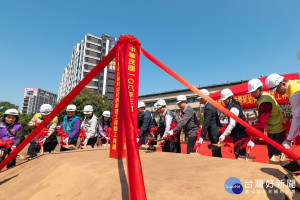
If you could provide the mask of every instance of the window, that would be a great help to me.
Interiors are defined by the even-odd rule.
[[[87,56],[85,59],[86,62],[89,62],[89,58]]]
[[[98,39],[98,43],[101,44],[101,39]]]
[[[88,69],[88,65],[85,64],[84,67],[84,69]]]
[[[101,50],[101,46],[98,46],[97,48],[100,52]]]
[[[99,53],[97,53],[97,57],[100,58],[101,58],[101,54]]]
[[[88,43],[87,42],[86,47],[90,47],[90,43]]]
[[[89,55],[90,51],[88,50],[86,50],[86,54]]]
[[[87,40],[91,40],[91,37],[89,36],[87,36]]]

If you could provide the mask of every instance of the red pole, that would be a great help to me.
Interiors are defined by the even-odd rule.
[[[279,144],[274,141],[252,126],[232,113],[227,109],[222,106],[208,96],[207,96],[190,83],[184,79],[165,65],[155,58],[142,48],[140,48],[142,54],[151,61],[174,78],[184,85],[192,91],[207,101],[222,112],[228,116],[232,118],[249,130],[253,133],[262,138],[277,149],[285,154],[294,160],[299,160],[299,157],[290,151],[286,149]]]
[[[0,165],[0,171],[15,157],[45,126],[50,123],[51,120],[56,116],[72,101],[89,82],[107,66],[114,58],[116,54],[116,49],[117,45],[94,67],[88,74],[87,74],[73,90],[60,102],[46,118],[42,121],[40,125],[35,128],[25,139],[25,140],[20,143],[21,144],[17,146],[15,150],[10,153]]]

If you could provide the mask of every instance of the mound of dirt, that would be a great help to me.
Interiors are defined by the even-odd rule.
[[[280,166],[261,163],[254,163],[241,160],[224,159],[198,155],[192,155],[145,151],[140,151],[145,184],[147,196],[148,200],[171,199],[223,199],[279,199],[292,198],[299,199],[298,194],[293,194],[289,184],[281,180],[285,178],[286,173]],[[70,199],[99,199],[103,200],[108,199],[128,199],[126,172],[126,159],[112,159],[108,157],[109,152],[108,148],[100,148],[96,149],[80,150],[64,152],[60,153],[56,152],[39,156],[29,161],[21,163],[12,169],[6,170],[0,173],[0,199],[32,199],[36,200],[47,199],[61,199],[65,200]],[[225,190],[225,181],[231,177],[235,177],[239,179],[243,187],[242,194],[231,194]]]

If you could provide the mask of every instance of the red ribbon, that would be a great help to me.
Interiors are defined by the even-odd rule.
[[[8,148],[11,147],[14,142],[14,140],[1,140],[0,138],[0,146]]]
[[[167,133],[166,138],[162,143],[162,147],[163,145],[164,147],[165,143],[164,141],[168,140],[171,141],[174,136],[174,142],[177,142],[178,141],[177,137],[175,137],[177,133],[178,132],[174,132],[173,135],[168,134]],[[170,125],[170,130],[172,130],[176,127],[178,123],[176,122],[172,122]]]
[[[225,142],[224,147],[228,147],[228,148],[231,154],[233,151],[230,145],[228,144],[227,139],[227,137],[226,139],[225,137],[224,144]],[[219,130],[220,133],[223,134],[227,128],[228,126],[228,124],[223,124],[223,125]],[[221,144],[221,141],[220,142]]]
[[[84,128],[81,128],[79,132],[78,133],[78,137],[82,139],[81,140],[80,144],[79,144],[77,149],[81,149],[80,148],[83,144],[84,141],[86,137],[86,132]]]
[[[283,123],[283,125],[286,129],[286,133],[288,134],[290,130],[291,125],[291,121],[292,120],[288,119]]]
[[[62,136],[61,137],[60,144],[62,146],[67,145],[62,141],[64,140],[68,137],[68,133],[63,131],[61,128],[57,130],[58,135]]]
[[[202,131],[202,127],[200,124],[199,129],[200,130],[198,130],[196,135],[197,139],[193,149],[193,152],[196,152],[197,149],[200,148],[201,144],[197,142],[199,141],[199,139],[201,136]]]
[[[107,142],[111,141],[110,140],[110,136],[112,132],[112,128],[110,127],[106,127],[105,132],[107,133],[103,134],[105,135],[100,138],[102,139],[106,139],[106,137],[108,137]]]
[[[154,134],[158,128],[157,126],[150,129],[150,134],[153,135],[154,135]],[[147,140],[147,145],[150,145],[151,141],[152,140]]]

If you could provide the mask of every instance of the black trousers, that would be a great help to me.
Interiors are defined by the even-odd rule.
[[[46,140],[46,141],[43,146],[44,146],[44,152],[48,152],[51,153],[56,147],[58,143],[57,140],[56,136],[53,136]],[[40,139],[37,137],[35,137],[30,143],[29,147],[28,148],[27,155],[32,156],[37,156],[37,154],[40,150],[40,144],[37,144],[36,141]]]
[[[285,134],[286,130],[280,133],[274,133],[272,134],[268,133],[268,137],[276,142],[281,145],[285,139]],[[271,159],[273,155],[281,155],[281,152],[277,149],[268,143],[267,142],[267,146],[269,159]]]
[[[212,135],[208,134],[211,144],[217,144],[219,139],[220,134],[216,135]],[[213,149],[212,150],[212,156],[215,157],[222,157],[221,148],[221,147]]]
[[[240,155],[245,155],[246,153],[246,147],[245,147],[242,149],[239,148],[243,145],[244,142],[242,141],[238,143],[237,143],[235,147],[234,148],[234,154],[237,159],[239,156]],[[242,140],[242,139],[247,137],[247,135],[242,135],[244,136],[234,136],[233,139],[233,143],[235,143],[240,140]]]
[[[77,144],[77,139],[75,140],[69,141],[68,143],[69,145],[73,145],[76,146]],[[60,151],[69,151],[70,149],[65,148],[61,146]]]
[[[0,151],[3,151],[5,155],[2,157],[0,157],[0,162],[1,164],[4,160],[6,156],[10,154],[11,150],[10,148],[0,148]],[[16,158],[13,158],[7,165],[6,167],[8,168],[12,167],[16,165]]]
[[[195,143],[197,139],[197,137],[195,136],[191,136],[193,137],[188,137],[187,150],[187,154],[191,154],[189,153],[193,152],[193,150]]]
[[[94,138],[89,138],[87,144],[87,145],[91,145],[91,146],[93,149],[97,141],[97,137],[92,137]]]

